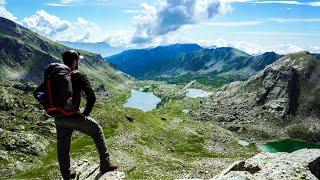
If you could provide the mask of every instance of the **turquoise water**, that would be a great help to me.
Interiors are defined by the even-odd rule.
[[[161,99],[151,93],[147,92],[142,92],[134,90],[131,90],[131,96],[124,105],[124,107],[139,109],[145,112],[150,111],[156,108],[158,103],[162,102],[161,101]]]
[[[197,89],[189,88],[191,89],[187,89],[187,91],[186,96],[189,97],[194,98],[203,97],[207,97],[211,95],[213,93],[205,91],[201,89]]]
[[[297,150],[306,148],[309,149],[315,148],[320,149],[320,145],[306,142],[289,139],[285,139],[287,140],[284,140],[273,142],[268,143],[260,145],[258,145],[259,148],[264,151],[273,153],[278,152],[288,152],[290,153]]]

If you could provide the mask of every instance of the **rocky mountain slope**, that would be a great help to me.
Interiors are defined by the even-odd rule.
[[[261,70],[281,57],[282,56],[272,52],[265,53],[261,55],[252,56],[242,51],[228,47],[221,48],[205,49],[195,44],[191,45],[185,44],[179,44],[162,47],[158,47],[153,49],[131,50],[106,58],[107,61],[113,64],[121,70],[139,79],[147,79],[164,80],[173,83],[187,83],[193,80],[197,80],[202,83],[219,86],[228,82],[239,80],[246,80],[252,75]]]
[[[241,132],[240,134],[256,133],[257,140],[263,135],[271,138],[276,137],[287,137],[298,138],[313,142],[320,142],[320,123],[319,116],[320,98],[319,93],[320,87],[319,83],[320,71],[320,62],[313,55],[306,52],[302,52],[285,56],[245,82],[235,82],[218,89],[215,95],[203,102],[197,117],[201,120],[213,120],[225,124],[227,128]]]
[[[33,32],[7,19],[0,17],[0,45],[1,49],[0,54],[0,81],[3,82],[11,81],[28,82],[41,83],[43,76],[43,71],[48,64],[54,62],[61,62],[61,54],[69,48],[67,47],[52,41]],[[80,69],[86,73],[91,79],[95,79],[97,84],[105,86],[111,89],[120,88],[130,83],[130,78],[123,73],[112,68],[109,64],[105,62],[101,56],[84,51],[79,51],[85,56],[80,65]]]

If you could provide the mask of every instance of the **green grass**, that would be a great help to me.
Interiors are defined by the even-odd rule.
[[[201,177],[200,171],[206,169],[212,177],[225,167],[215,168],[211,169],[210,167],[204,168],[196,163],[202,160],[219,160],[230,159],[234,160],[247,158],[259,152],[253,148],[244,148],[238,144],[232,133],[209,122],[201,122],[192,120],[192,115],[182,113],[182,109],[187,108],[193,111],[199,107],[199,99],[177,99],[166,103],[156,110],[145,113],[139,110],[132,109],[128,108],[124,109],[122,105],[129,96],[129,92],[115,94],[105,101],[99,101],[95,107],[92,115],[104,128],[104,132],[108,148],[111,155],[111,160],[121,166],[119,171],[124,171],[128,179],[172,179],[184,176],[183,171],[192,172],[197,176]],[[38,160],[31,168],[13,178],[34,178],[51,179],[59,176],[55,147],[55,143],[52,143],[46,155]],[[71,156],[73,160],[88,159],[99,164],[98,155],[92,140],[90,138],[79,133],[75,133],[71,148],[72,153]],[[216,139],[220,146],[224,146],[228,151],[216,151],[207,149],[206,144],[212,139]],[[134,122],[129,122],[125,117],[126,114],[134,118]],[[171,122],[175,118],[179,118],[181,121],[178,125]],[[164,116],[167,120],[165,121],[160,118]]]

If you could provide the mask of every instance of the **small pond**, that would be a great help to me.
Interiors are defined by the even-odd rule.
[[[201,90],[203,89],[199,89],[189,88],[191,89],[187,89],[187,91],[186,96],[189,97],[194,98],[203,97],[207,97],[211,95],[212,95],[212,93],[207,91]]]
[[[142,92],[134,90],[131,90],[131,96],[124,105],[124,107],[139,109],[145,112],[150,111],[157,108],[157,104],[161,102],[161,99],[158,97],[149,92]]]
[[[297,150],[306,148],[309,149],[315,148],[320,149],[320,145],[310,143],[291,139],[287,139],[279,141],[273,142],[272,142],[264,144],[258,145],[258,148],[266,152],[276,153],[274,152],[288,152],[290,153]]]

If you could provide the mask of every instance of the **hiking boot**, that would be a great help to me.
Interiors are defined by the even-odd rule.
[[[71,169],[72,170],[68,170],[62,173],[62,176],[64,180],[66,180],[75,179],[77,175],[77,172],[75,170]]]
[[[109,163],[107,166],[100,166],[100,172],[102,173],[111,172],[109,171],[114,171],[119,167],[117,165]]]
[[[70,169],[69,179],[75,179],[77,175],[76,171],[72,169],[71,171]]]

